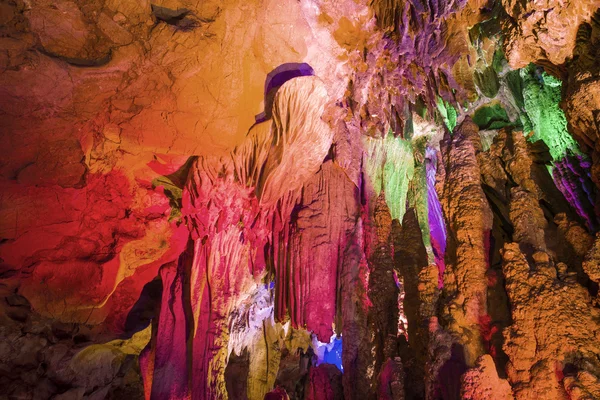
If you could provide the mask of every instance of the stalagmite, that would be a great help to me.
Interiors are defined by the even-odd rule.
[[[9,0],[0,3],[0,225],[0,400],[211,400],[215,399],[265,400],[459,400],[600,399],[600,139],[600,0],[335,0],[192,1],[188,0]]]
[[[454,233],[448,240],[449,244],[446,255],[446,270],[444,278],[444,292],[449,296],[446,307],[449,320],[449,328],[457,337],[458,342],[464,347],[465,361],[469,366],[474,365],[475,360],[484,353],[480,329],[487,312],[487,287],[486,272],[489,266],[488,256],[490,235],[492,224],[492,215],[486,198],[481,187],[481,174],[476,152],[481,151],[477,126],[467,118],[446,142],[443,155],[446,163],[446,176],[442,204],[448,224],[448,230]]]
[[[560,265],[555,265],[545,252],[534,253],[532,265],[528,262],[516,243],[505,245],[503,256],[503,271],[506,277],[507,290],[512,306],[513,323],[504,333],[506,339],[505,350],[510,359],[507,369],[509,381],[515,390],[515,399],[528,399],[544,396],[558,399],[569,398],[569,393],[576,389],[593,393],[597,390],[597,381],[591,382],[587,379],[578,380],[578,376],[594,375],[597,370],[598,337],[595,320],[598,316],[598,310],[591,306],[590,297],[586,290],[578,285],[572,275],[562,274]]]

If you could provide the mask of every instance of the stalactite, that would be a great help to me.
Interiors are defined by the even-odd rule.
[[[280,299],[277,311],[278,318],[284,319],[288,312],[294,327],[303,327],[315,333],[320,341],[327,342],[332,335],[338,297],[338,280],[345,260],[343,252],[346,247],[346,237],[353,230],[358,213],[357,190],[341,168],[331,161],[326,161],[318,172],[303,186],[301,196],[295,206],[285,256],[286,261],[277,266],[276,277],[286,277],[282,291],[277,291],[276,295]]]
[[[600,399],[600,211],[600,118],[600,0],[427,0],[320,1],[288,0],[218,2],[107,0],[12,0],[0,4],[0,143],[5,151],[0,166],[0,399],[293,400],[356,400],[397,399],[434,400]]]

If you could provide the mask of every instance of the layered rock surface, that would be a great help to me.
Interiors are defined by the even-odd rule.
[[[0,141],[6,153],[0,164],[0,375],[1,399],[459,399],[590,399],[600,397],[598,287],[600,283],[597,187],[599,181],[598,1],[308,1],[80,1],[12,0],[0,4]]]

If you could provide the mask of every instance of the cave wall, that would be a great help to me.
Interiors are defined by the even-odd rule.
[[[77,0],[6,0],[0,3],[0,142],[4,150],[0,170],[0,399],[568,399],[600,399],[599,247],[600,121],[600,1],[450,0],[297,1]]]

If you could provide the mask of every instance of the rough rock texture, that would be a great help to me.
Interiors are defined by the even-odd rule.
[[[101,344],[94,344],[93,340],[97,337],[97,332],[83,325],[61,323],[52,319],[41,317],[32,310],[30,304],[25,298],[2,287],[2,301],[0,305],[3,312],[0,321],[0,333],[3,339],[0,348],[0,384],[2,388],[1,398],[10,399],[24,398],[29,399],[67,399],[96,398],[100,399],[139,398],[143,389],[137,360],[140,352],[150,339],[150,329],[146,329],[135,334],[130,340],[114,340]]]
[[[587,247],[590,249],[585,258],[582,264],[583,271],[586,273],[590,280],[597,283],[600,283],[600,252],[598,236],[597,236],[594,242],[593,247]]]
[[[447,313],[449,329],[456,334],[458,340],[465,350],[465,360],[468,365],[472,366],[477,358],[484,353],[480,327],[487,314],[487,285],[486,272],[489,266],[488,254],[489,250],[490,233],[492,226],[492,214],[481,185],[481,174],[476,153],[481,150],[477,127],[470,119],[466,119],[454,132],[445,145],[444,152],[446,167],[444,194],[442,203],[450,234],[449,245],[446,255],[446,271],[444,277],[444,292],[447,297]]]
[[[509,40],[505,41],[507,58],[513,68],[521,68],[532,62],[549,63],[559,67],[572,57],[576,42],[577,32],[580,25],[589,22],[592,15],[600,6],[600,1],[562,1],[548,0],[533,2],[518,0],[503,0],[502,4],[510,17],[506,31]]]
[[[475,399],[489,399],[510,400],[514,399],[512,392],[511,387],[507,381],[498,377],[493,359],[488,355],[483,355],[477,360],[475,368],[470,370],[463,375],[462,379],[461,398],[468,400]]]
[[[517,399],[526,399],[544,396],[558,399],[569,398],[571,392],[578,393],[584,392],[593,393],[598,390],[597,378],[591,381],[588,376],[598,376],[598,326],[596,321],[598,317],[598,310],[592,307],[590,297],[586,290],[578,285],[572,275],[560,273],[560,266],[556,266],[545,252],[538,252],[533,255],[533,264],[528,263],[517,244],[506,244],[503,255],[504,263],[503,268],[506,278],[506,286],[512,307],[513,325],[505,330],[505,350],[511,360],[507,366],[508,378],[512,385]]]
[[[404,374],[408,375],[407,390],[414,387],[415,393],[405,393],[409,397],[424,396],[424,371],[427,360],[427,351],[429,343],[429,318],[436,314],[428,309],[435,304],[435,297],[428,299],[429,290],[436,291],[437,288],[426,287],[436,283],[437,269],[436,265],[428,266],[428,258],[414,209],[409,209],[403,218],[401,227],[394,232],[394,257],[398,276],[402,278],[402,285],[404,292],[403,310],[406,316],[408,327],[407,331],[408,341],[416,362],[410,364],[408,359],[401,360],[406,366]]]
[[[591,19],[578,26],[575,46],[572,53],[572,59],[569,63],[565,100],[565,111],[574,137],[588,149],[593,163],[591,170],[592,179],[598,185],[600,173],[598,151],[598,110],[600,110],[600,100],[597,93],[600,83],[600,70],[597,65],[600,55],[598,51],[598,44],[600,37],[600,22],[597,10],[600,6],[596,4],[596,10]],[[596,197],[596,213],[598,213],[598,201]]]
[[[0,3],[0,205],[0,399],[389,399],[600,399],[598,292],[600,283],[599,260],[600,112],[600,5],[599,1],[449,0],[223,1],[157,0],[9,0]]]

